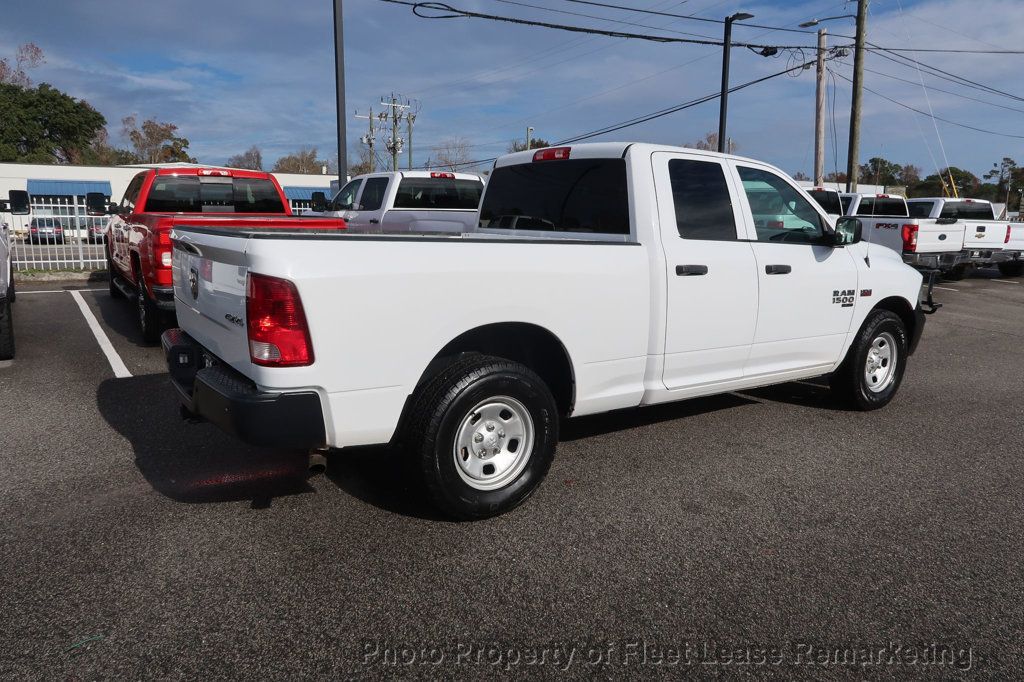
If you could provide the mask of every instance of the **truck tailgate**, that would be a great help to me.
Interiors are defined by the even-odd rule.
[[[1009,223],[1010,233],[1009,239],[1004,242],[1003,249],[1009,251],[1024,251],[1024,223],[1013,222],[1015,223]]]
[[[246,323],[246,297],[247,269],[245,252],[248,241],[243,235],[227,236],[190,231],[174,230],[172,234],[173,250],[172,262],[175,304],[179,324],[198,342],[221,360],[250,377],[251,371]]]
[[[921,219],[911,220],[903,219],[906,224],[918,224],[916,253],[936,253],[959,252],[964,248],[964,229],[962,221],[951,223],[939,223],[933,219]]]
[[[970,219],[958,221],[963,224],[964,234],[964,248],[971,251],[980,250],[1002,250],[1005,240],[1007,223],[991,221],[975,221]]]

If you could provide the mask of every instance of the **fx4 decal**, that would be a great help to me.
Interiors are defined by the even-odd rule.
[[[832,303],[841,305],[841,307],[852,307],[854,304],[856,294],[855,290],[834,290],[833,292]]]
[[[899,229],[899,223],[876,223],[875,229],[881,229],[894,230]]]

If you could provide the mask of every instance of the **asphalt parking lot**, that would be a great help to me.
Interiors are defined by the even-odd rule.
[[[884,677],[916,674],[1013,678],[1024,670],[1024,571],[1020,566],[1024,537],[1024,282],[983,273],[936,290],[943,309],[931,318],[897,400],[885,410],[868,414],[843,411],[815,381],[570,421],[549,478],[528,504],[503,517],[476,524],[438,519],[405,477],[395,454],[379,448],[333,454],[326,474],[308,477],[304,456],[249,448],[208,426],[181,423],[159,348],[145,346],[134,327],[132,306],[109,298],[104,284],[22,286],[15,307],[17,360],[0,364],[0,572],[4,584],[0,624],[0,678],[219,678],[489,675],[505,669],[571,676],[775,674],[782,677]],[[94,315],[130,376],[116,377],[75,297]]]

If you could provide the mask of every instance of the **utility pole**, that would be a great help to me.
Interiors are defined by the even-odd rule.
[[[535,128],[531,127],[527,127],[526,132],[526,150],[530,150],[532,146],[532,134]]]
[[[343,186],[347,180],[347,137],[345,91],[344,45],[343,34],[343,0],[333,0],[336,88],[336,103],[338,150],[338,164],[339,186]]]
[[[857,192],[859,164],[860,126],[861,106],[863,83],[863,74],[865,50],[864,49],[868,8],[868,0],[858,0],[858,8],[856,20],[856,32],[852,97],[851,102],[851,113],[847,171],[847,192]]]
[[[815,186],[822,186],[824,181],[825,129],[825,91],[826,87],[825,74],[825,55],[827,30],[823,28],[818,30],[816,74],[817,79],[816,90],[815,131],[814,182]]]
[[[722,79],[720,99],[720,109],[718,139],[718,152],[726,152],[726,125],[729,83],[729,74],[732,22],[753,18],[752,14],[740,12],[726,18],[724,24]]]
[[[399,135],[398,131],[400,122],[405,116],[404,111],[410,108],[410,104],[400,104],[394,93],[390,96],[390,102],[381,99],[381,106],[390,107],[391,135],[386,141],[386,146],[392,157],[392,170],[398,170],[398,157],[403,147],[404,141]]]
[[[361,142],[369,147],[369,172],[374,172],[375,168],[375,152],[374,148],[376,135],[375,118],[371,107],[368,115],[364,116],[357,113],[353,117],[363,119],[368,119],[369,123],[368,133],[364,135],[360,138]]]
[[[413,149],[412,145],[413,135],[413,128],[417,113],[413,111],[409,111],[406,115],[407,131],[407,140],[408,144],[407,151],[407,168],[412,171],[413,165]]]

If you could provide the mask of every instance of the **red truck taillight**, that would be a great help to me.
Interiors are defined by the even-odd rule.
[[[1007,225],[1004,241],[1004,243],[1009,243],[1011,237],[1012,225]]]
[[[247,280],[246,311],[250,356],[253,363],[264,366],[277,367],[307,366],[313,364],[313,351],[308,326],[299,294],[294,284],[288,280],[264,275],[249,273]]]
[[[902,227],[902,232],[903,250],[907,252],[916,252],[918,240],[918,234],[919,226],[915,224],[904,224]]]

